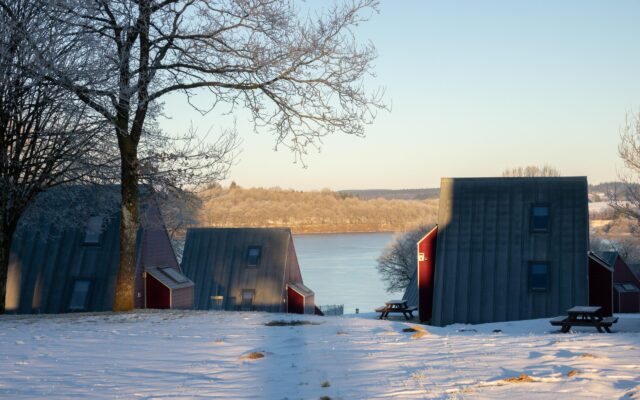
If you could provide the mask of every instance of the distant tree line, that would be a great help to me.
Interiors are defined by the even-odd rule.
[[[413,200],[387,200],[383,199],[365,200],[354,197],[344,196],[330,190],[304,192],[277,188],[255,188],[245,189],[237,186],[229,189],[212,188],[202,194],[201,199],[203,203],[197,218],[198,224],[202,226],[231,227],[291,227],[293,231],[299,233],[405,231],[426,224],[435,223],[437,216],[438,200],[421,201]]]

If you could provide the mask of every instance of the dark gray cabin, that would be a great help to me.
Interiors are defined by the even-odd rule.
[[[562,315],[573,305],[588,305],[588,263],[589,233],[586,177],[537,177],[533,178],[442,178],[441,183],[435,268],[432,324],[442,326],[454,323],[480,323],[540,318]]]
[[[402,299],[407,301],[407,305],[410,307],[417,307],[419,303],[418,287],[417,276],[417,270],[413,275],[403,295]]]
[[[7,312],[28,313],[60,313],[74,311],[111,311],[113,305],[119,261],[119,212],[113,208],[105,214],[89,216],[82,226],[63,226],[47,219],[40,218],[22,226],[14,238],[12,245],[6,298]],[[193,283],[182,275],[154,196],[148,195],[141,200],[140,215],[142,226],[138,233],[135,308],[191,308],[193,301]],[[66,204],[72,209],[78,205]]]
[[[252,310],[274,312],[315,313],[314,292],[304,286],[290,229],[286,228],[197,228],[188,230],[182,262],[182,268],[186,276],[196,283],[195,290],[195,309]]]

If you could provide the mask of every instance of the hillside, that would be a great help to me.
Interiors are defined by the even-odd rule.
[[[640,346],[640,319],[631,314],[622,314],[613,334],[599,334],[592,328],[575,328],[571,334],[559,334],[546,319],[477,325],[455,325],[443,328],[391,321],[380,321],[374,313],[368,318],[332,317],[244,312],[136,311],[124,313],[0,316],[0,397],[10,399],[128,398],[255,399],[456,399],[464,398],[519,399],[637,399],[640,392],[637,350]],[[272,321],[294,326],[269,326]]]
[[[350,195],[338,193],[329,190],[305,192],[293,190],[233,187],[229,189],[215,188],[202,194],[202,205],[197,218],[199,226],[228,227],[291,227],[295,233],[364,232],[405,231],[420,225],[436,224],[438,200],[398,200],[376,199],[366,200]]]

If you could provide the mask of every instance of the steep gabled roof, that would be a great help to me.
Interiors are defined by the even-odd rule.
[[[433,315],[433,324],[442,326],[454,323],[480,323],[510,320],[539,318],[558,315],[575,304],[584,304],[587,300],[588,207],[587,202],[588,185],[586,177],[498,177],[494,178],[442,178],[441,185],[438,218],[438,228]],[[549,274],[550,284],[543,296],[532,292],[529,286],[529,262],[547,262],[555,273]],[[549,205],[548,229],[543,232],[535,232],[530,216],[535,205]]]
[[[182,262],[182,270],[185,275],[195,282],[195,307],[199,309],[209,309],[212,296],[224,296],[225,308],[229,308],[232,296],[237,299],[243,289],[255,290],[256,296],[254,301],[258,308],[267,311],[280,311],[282,294],[286,283],[286,267],[291,260],[288,260],[290,248],[293,244],[290,229],[286,228],[196,228],[188,230]],[[249,247],[260,247],[259,265],[255,267],[248,267],[247,254]]]
[[[73,279],[88,280],[92,283],[86,309],[93,311],[107,311],[112,309],[119,262],[119,186],[82,186],[60,187],[39,195],[34,205],[46,210],[39,215],[35,213],[26,216],[21,222],[12,244],[10,266],[10,286],[7,294],[8,310],[15,306],[17,312],[24,313],[34,312],[55,313],[66,312],[73,290]],[[151,257],[149,261],[177,267],[177,262],[166,233],[159,211],[151,193],[143,188],[140,201],[141,219],[151,214],[152,223],[142,224],[137,236],[138,266],[144,256],[142,243],[146,242],[147,247],[161,250],[161,256]],[[85,243],[85,225],[91,215],[104,217],[103,226],[98,243]],[[166,239],[160,246],[148,243],[156,241],[158,237]],[[74,221],[64,221],[64,219],[77,219]]]

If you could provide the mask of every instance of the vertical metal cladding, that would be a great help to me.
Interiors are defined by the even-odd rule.
[[[585,305],[588,301],[587,273],[588,229],[587,177],[537,177],[533,178],[443,178],[441,184],[435,276],[435,287],[432,324],[442,326],[453,323],[478,323],[538,318],[560,315],[573,305]],[[531,265],[534,261],[548,265],[548,283],[545,290],[532,290],[530,281]],[[548,229],[536,230],[532,228],[532,208],[536,205],[549,209]]]
[[[286,228],[195,228],[188,230],[182,264],[184,274],[195,282],[195,309],[219,309],[232,310],[249,309],[272,312],[287,312],[287,283],[303,283],[290,230]],[[260,248],[259,260],[255,266],[247,261],[248,248]],[[251,306],[242,304],[243,291],[253,291]],[[311,295],[306,302],[313,301]]]
[[[61,313],[70,311],[69,306],[76,280],[90,281],[85,304],[87,311],[111,311],[114,298],[115,286],[119,263],[119,213],[115,211],[105,219],[105,226],[97,242],[85,244],[85,227],[62,228],[43,218],[28,226],[22,226],[12,242],[10,268],[15,277],[14,291],[17,299],[7,312],[28,313]],[[144,209],[145,221],[153,219],[149,225],[143,224],[138,233],[138,265],[136,275],[136,290],[140,292],[140,297],[136,296],[136,307],[144,307],[144,289],[142,273],[145,268],[161,265],[179,268],[156,202],[150,194],[141,199]],[[180,307],[191,308],[190,290],[186,289],[182,295]],[[119,187],[108,187],[102,189],[117,191]],[[88,189],[78,188],[79,192]]]

